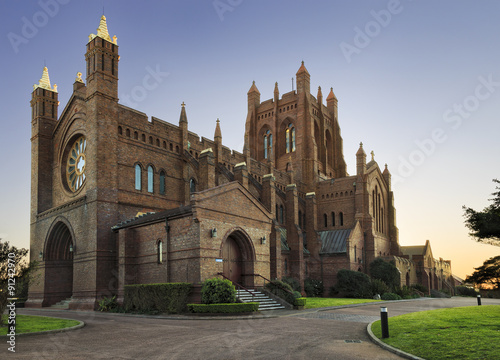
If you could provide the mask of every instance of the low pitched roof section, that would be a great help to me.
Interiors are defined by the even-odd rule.
[[[119,223],[111,228],[114,232],[124,228],[130,227],[163,221],[170,218],[184,215],[192,212],[192,206],[190,205],[188,206],[183,206],[176,208],[168,210],[155,213],[150,213],[133,218]]]
[[[347,252],[347,240],[351,233],[352,229],[341,229],[339,230],[335,230],[325,231],[319,232],[320,238],[322,245],[321,249],[320,254],[339,254]]]

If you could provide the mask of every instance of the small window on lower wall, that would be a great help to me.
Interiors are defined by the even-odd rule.
[[[163,244],[162,240],[158,240],[157,243],[157,260],[158,264],[161,264],[163,261]]]

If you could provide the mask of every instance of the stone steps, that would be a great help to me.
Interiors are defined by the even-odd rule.
[[[68,298],[63,300],[62,300],[55,304],[51,306],[50,307],[50,308],[55,309],[69,309],[69,303],[71,302],[72,298]]]
[[[241,290],[237,290],[236,296],[240,301],[245,302],[259,302],[259,311],[276,310],[285,309],[285,307],[261,292],[253,289],[249,289],[249,291]]]

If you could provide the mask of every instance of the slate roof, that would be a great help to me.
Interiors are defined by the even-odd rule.
[[[190,206],[183,206],[176,208],[156,213],[152,212],[121,222],[111,228],[114,231],[125,228],[144,224],[149,223],[159,222],[172,217],[189,213],[192,211],[192,207]]]
[[[425,245],[421,246],[401,246],[401,250],[404,255],[424,255],[425,251]]]
[[[346,244],[352,230],[353,229],[343,229],[339,230],[324,231],[320,232],[319,233],[322,246],[320,254],[332,254],[345,253],[347,252],[347,248]]]
[[[289,251],[291,249],[290,248],[287,242],[287,233],[286,228],[282,227],[281,227],[279,228],[278,228],[281,241],[281,250]],[[303,249],[303,253],[307,255],[308,254],[310,254],[310,252],[305,246]],[[304,231],[303,236],[303,240],[305,245],[306,243],[306,237],[305,239],[306,234]]]

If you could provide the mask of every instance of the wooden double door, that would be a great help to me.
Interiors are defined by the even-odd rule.
[[[222,250],[223,264],[223,272],[225,276],[235,283],[242,284],[242,276],[243,262],[241,249],[233,237],[228,237],[224,245]]]

